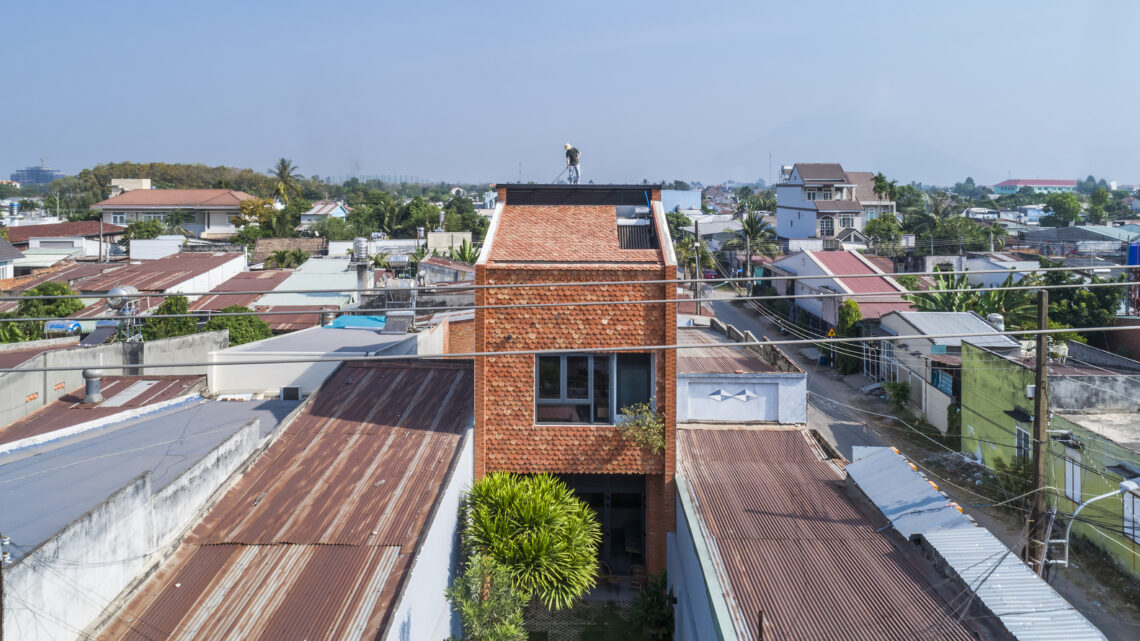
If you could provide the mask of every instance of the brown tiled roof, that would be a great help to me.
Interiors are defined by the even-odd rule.
[[[222,189],[140,189],[129,191],[92,205],[91,209],[140,208],[152,207],[159,208],[183,207],[190,208],[237,208],[241,202],[255,197],[242,191]]]
[[[470,361],[391,361],[384,363],[346,363],[324,385],[312,405],[305,409],[194,529],[169,562],[144,583],[100,639],[244,640],[386,638],[391,613],[430,515],[456,457],[463,433],[473,420],[473,369]]]
[[[843,212],[858,213],[863,211],[863,207],[859,202],[851,200],[818,200],[813,201],[818,212]]]
[[[85,237],[98,236],[100,232],[100,223],[97,219],[73,222],[30,225],[24,225],[6,228],[8,232],[8,240],[13,244],[18,245],[27,244],[30,238],[51,238],[81,236]],[[124,231],[125,227],[103,222],[102,229],[105,236],[118,236]]]
[[[796,430],[679,429],[679,463],[722,578],[725,597],[750,638],[759,638],[759,613],[763,613],[765,639],[864,640],[929,638],[967,640],[974,636],[951,615],[950,608],[889,541],[841,489],[839,472],[818,457],[807,433]]]
[[[300,249],[312,255],[328,253],[328,241],[324,238],[262,238],[256,240],[252,256],[253,263],[264,263],[272,253],[276,251]]]
[[[848,178],[842,167],[839,163],[797,163],[795,166],[798,171],[801,178],[805,181],[815,181],[848,182]]]
[[[471,264],[441,256],[430,256],[421,261],[421,264],[429,264],[451,269],[469,272],[473,274],[475,271],[475,266]]]
[[[99,404],[88,405],[83,403],[85,391],[82,387],[72,391],[33,413],[0,429],[0,443],[7,443],[69,427],[122,412],[169,400],[186,394],[204,377],[171,375],[167,376],[103,376],[102,381],[102,393],[105,400]],[[114,401],[115,397],[128,390],[128,395],[112,406],[105,405]],[[141,393],[132,395],[141,388]]]
[[[234,305],[250,306],[264,294],[224,294],[224,292],[258,291],[263,292],[271,291],[290,276],[292,272],[288,270],[261,270],[255,271],[241,272],[213,289],[216,294],[201,297],[193,302],[190,306],[190,310],[220,310],[226,307]]]
[[[851,181],[856,185],[855,192],[855,200],[862,202],[875,202],[886,200],[886,195],[880,196],[874,192],[874,172],[852,171],[847,171],[847,175]]]
[[[83,292],[105,292],[118,285],[132,285],[141,292],[163,292],[167,289],[245,255],[239,252],[181,252],[154,260],[142,261],[83,281],[76,286]]]
[[[640,250],[624,250],[619,247],[616,210],[614,206],[559,205],[555,206],[513,206],[508,204],[502,210],[487,263],[551,263],[570,264],[593,263],[613,264],[632,263],[651,263],[659,265],[664,261],[660,249]]]

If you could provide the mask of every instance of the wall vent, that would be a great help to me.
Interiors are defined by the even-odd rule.
[[[291,401],[301,401],[301,386],[284,386],[280,388],[280,400]]]

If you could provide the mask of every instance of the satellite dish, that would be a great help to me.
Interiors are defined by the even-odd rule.
[[[129,304],[134,298],[138,298],[139,292],[134,286],[116,286],[109,291],[106,296],[106,304],[111,308],[117,310],[121,310]]]

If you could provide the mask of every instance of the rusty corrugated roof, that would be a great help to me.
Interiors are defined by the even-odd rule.
[[[711,329],[679,327],[677,331],[678,343],[682,345],[706,345],[707,347],[683,349],[677,351],[677,373],[682,374],[706,373],[717,374],[738,374],[771,373],[777,370],[752,352],[743,347],[735,345],[732,341]]]
[[[188,393],[204,377],[195,375],[170,375],[166,376],[102,376],[102,393],[105,400],[99,404],[83,404],[85,389],[81,386],[31,414],[4,427],[0,427],[0,444],[7,443],[110,416],[122,412],[166,401]]]
[[[757,638],[761,611],[765,622],[764,638],[834,640],[937,638],[971,640],[971,633],[951,616],[950,609],[871,522],[843,492],[837,471],[818,457],[805,432],[797,430],[679,429],[679,463],[708,541],[718,562],[717,572],[736,621],[747,628],[742,638]]]
[[[85,292],[106,292],[117,285],[128,285],[136,287],[140,292],[163,292],[167,289],[210,271],[231,261],[245,257],[241,252],[180,252],[163,258],[135,263],[114,271],[87,279],[77,284],[76,289]]]
[[[316,640],[381,639],[405,574],[459,447],[461,436],[473,421],[473,369],[470,361],[389,361],[382,363],[346,363],[325,384],[312,404],[293,422],[195,528],[172,559],[143,586],[99,638],[106,639],[274,640],[286,638]]]
[[[323,305],[303,305],[295,306],[281,305],[273,306],[255,305],[250,308],[255,312],[275,312],[268,314],[260,314],[258,317],[267,323],[273,331],[291,331],[309,328],[321,325],[321,312],[339,309],[335,306]]]
[[[190,311],[207,310],[219,310],[232,305],[250,306],[266,292],[273,290],[291,275],[293,271],[285,270],[260,270],[256,271],[241,272],[214,288],[211,295],[204,296],[193,302],[189,307]],[[253,294],[225,294],[225,292],[248,292],[257,291],[262,292]]]

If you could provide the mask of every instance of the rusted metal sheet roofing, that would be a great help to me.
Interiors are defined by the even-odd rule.
[[[26,245],[31,238],[51,238],[81,236],[86,237],[98,236],[102,232],[105,236],[114,237],[125,231],[125,227],[106,223],[101,224],[96,220],[31,225],[24,225],[6,228],[8,240],[15,245]]]
[[[256,305],[251,308],[256,312],[276,312],[269,314],[262,314],[258,316],[268,324],[273,331],[291,331],[309,328],[321,325],[321,311],[337,310],[338,307],[325,305],[293,306],[264,306]],[[279,312],[294,312],[292,313],[277,313]]]
[[[760,617],[764,617],[764,639],[861,640],[933,638],[966,640],[973,637],[900,552],[876,528],[843,491],[838,471],[819,458],[806,433],[799,430],[679,429],[679,465],[697,512],[694,516],[713,553],[715,567],[741,639],[758,639]]]
[[[78,289],[84,292],[105,292],[118,285],[132,285],[142,292],[163,292],[167,289],[210,271],[231,261],[244,258],[244,254],[237,252],[219,252],[213,253],[182,252],[165,257],[130,265],[106,274],[88,279],[78,284]]]
[[[15,368],[38,355],[45,352],[76,347],[79,341],[74,342],[50,344],[42,346],[24,349],[13,349],[0,351],[0,369]]]
[[[409,564],[459,448],[462,434],[473,422],[473,369],[470,361],[389,361],[382,363],[346,363],[326,383],[313,403],[284,431],[187,538],[172,560],[143,586],[100,639],[308,639],[381,639]]]
[[[273,290],[293,273],[288,270],[262,270],[256,271],[241,272],[211,290],[213,294],[199,298],[190,305],[189,309],[193,311],[204,310],[219,310],[232,305],[250,306],[263,295],[262,293],[252,294],[225,294],[225,292],[240,292],[259,291],[264,293]]]
[[[8,443],[29,437],[36,436],[127,411],[170,400],[188,394],[204,377],[188,375],[166,376],[106,376],[102,378],[102,393],[105,400],[98,404],[84,404],[84,387],[74,390],[31,414],[0,429],[0,444]]]
[[[682,345],[707,345],[707,347],[682,349],[678,350],[677,363],[677,374],[743,374],[770,373],[778,371],[746,348],[735,345],[732,341],[711,329],[679,327],[677,331],[678,343]]]

